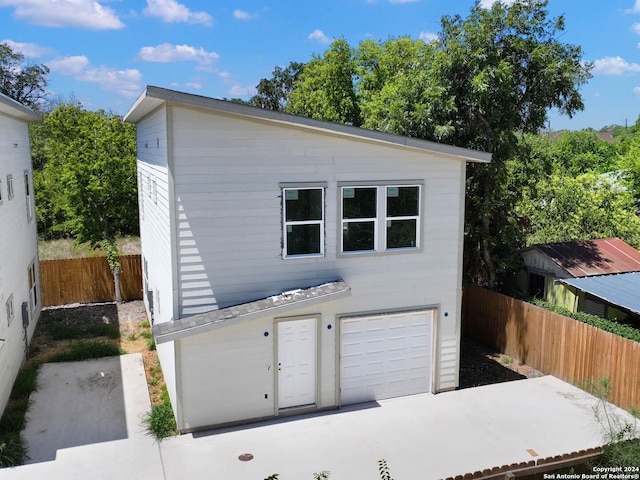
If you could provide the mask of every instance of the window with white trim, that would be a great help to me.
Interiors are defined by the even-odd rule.
[[[11,294],[8,299],[6,303],[6,310],[8,326],[9,324],[10,326],[15,314],[13,296],[13,294]]]
[[[27,219],[29,223],[33,218],[34,209],[34,205],[32,196],[32,192],[30,180],[30,176],[28,171],[24,171],[25,195],[26,201]]]
[[[30,295],[29,298],[30,307],[30,311],[33,312],[36,308],[38,304],[38,298],[37,275],[35,262],[32,262],[28,269],[28,275]]]
[[[14,196],[13,177],[11,174],[7,176],[7,196],[10,201]]]
[[[309,256],[318,256],[324,254],[324,187],[311,187],[309,188],[283,188],[283,258]]]
[[[349,185],[341,186],[341,251],[346,254],[360,252],[380,252],[420,248],[421,185],[395,185],[353,186]]]

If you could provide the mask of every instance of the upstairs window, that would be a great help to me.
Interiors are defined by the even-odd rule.
[[[30,222],[32,220],[34,212],[34,206],[31,191],[30,180],[30,176],[28,171],[24,171],[24,175],[25,191],[27,216],[27,220]]]
[[[354,186],[346,185],[341,187],[341,230],[342,252],[346,254],[358,252],[380,252],[407,249],[415,249],[420,247],[420,225],[421,185],[398,185]]]
[[[324,188],[315,188],[283,188],[283,258],[324,255]]]
[[[15,197],[14,196],[13,176],[8,174],[7,179],[7,195],[9,200],[10,200]]]

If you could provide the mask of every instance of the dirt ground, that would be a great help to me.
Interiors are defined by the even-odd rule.
[[[76,304],[44,309],[31,345],[32,357],[38,361],[46,361],[47,356],[66,348],[77,339],[54,340],[53,333],[62,326],[85,331],[92,325],[110,325],[119,330],[119,338],[98,337],[94,339],[117,343],[124,353],[141,353],[143,356],[151,400],[155,404],[160,402],[160,394],[164,383],[158,359],[150,333],[143,301],[134,301],[121,304],[109,303],[85,305]],[[460,372],[460,388],[467,388],[489,384],[541,376],[542,373],[507,356],[494,351],[467,339],[463,339],[461,349]]]
[[[47,357],[68,348],[73,342],[88,340],[109,342],[118,346],[123,353],[142,353],[152,404],[161,403],[160,396],[164,382],[144,306],[143,301],[132,301],[119,304],[113,302],[87,305],[75,304],[43,309],[38,325],[30,346],[30,361],[46,362]],[[108,335],[96,335],[91,332],[91,326],[101,328],[108,326],[105,330]],[[78,338],[57,338],[73,336],[74,332],[78,334]],[[119,331],[119,336],[115,331]]]

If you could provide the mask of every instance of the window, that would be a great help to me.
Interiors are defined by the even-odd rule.
[[[28,269],[28,273],[30,296],[30,309],[33,313],[38,304],[38,294],[37,281],[36,268],[35,263],[32,262]]]
[[[414,185],[341,186],[342,236],[342,253],[388,251],[403,249],[414,249],[420,247],[420,218],[421,186]]]
[[[324,188],[320,187],[312,188],[283,188],[283,224],[284,228],[283,241],[283,257],[318,255],[324,255]]]
[[[545,299],[545,276],[535,273],[529,273],[529,295],[535,298]]]
[[[14,196],[13,180],[13,176],[8,174],[7,179],[7,195],[9,200],[11,200]]]
[[[24,175],[25,191],[27,215],[27,219],[30,223],[33,217],[33,204],[30,185],[30,176],[28,171],[24,171]]]
[[[6,303],[6,310],[8,325],[11,325],[11,323],[15,315],[14,304],[13,299],[13,295],[14,294],[10,295]]]
[[[344,187],[342,190],[342,204],[343,218],[342,223],[343,247],[343,251],[347,252],[358,251],[373,251],[377,249],[377,237],[375,233],[377,229],[377,187]]]

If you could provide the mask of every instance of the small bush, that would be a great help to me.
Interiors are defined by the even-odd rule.
[[[0,436],[0,467],[11,467],[23,465],[28,458],[26,442],[19,433],[8,433]]]
[[[156,345],[154,337],[147,339],[147,347],[149,351],[155,351],[156,349]]]
[[[147,339],[153,338],[151,333],[147,331],[144,331],[140,333],[140,337]]]
[[[150,328],[150,322],[146,320],[145,320],[140,323],[141,327],[146,328]]]
[[[106,342],[88,341],[90,342],[78,342],[71,345],[69,349],[58,353],[48,358],[48,362],[60,362],[79,361],[100,358],[110,356],[117,356],[121,354],[121,350],[116,346]]]
[[[603,447],[603,455],[597,464],[600,466],[604,466],[617,467],[621,466],[628,467],[640,467],[640,440],[635,439],[613,443],[609,443]]]
[[[0,432],[13,432],[17,433],[22,431],[26,425],[26,412],[28,408],[28,400],[12,401],[6,408],[0,420]]]
[[[143,422],[149,434],[158,440],[160,440],[177,434],[177,428],[172,408],[170,404],[163,403],[159,405],[153,405],[150,412],[144,417]]]

